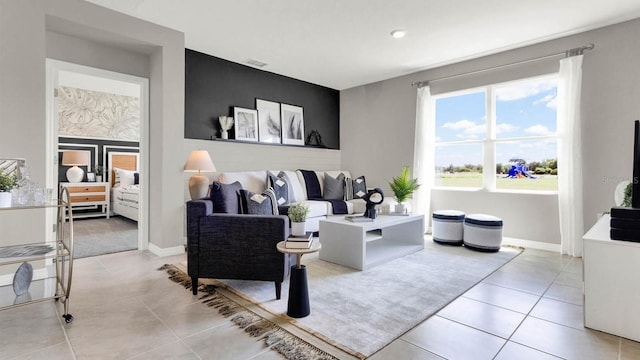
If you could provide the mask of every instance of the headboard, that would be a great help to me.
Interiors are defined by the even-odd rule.
[[[110,186],[113,187],[115,180],[114,168],[120,168],[120,169],[136,171],[139,169],[139,154],[137,153],[113,152],[109,152],[108,156],[109,158],[109,169],[108,174],[109,178]]]

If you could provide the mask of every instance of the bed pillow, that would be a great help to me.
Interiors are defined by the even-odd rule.
[[[125,186],[134,185],[135,181],[134,175],[135,171],[122,169],[118,168],[114,168],[115,179],[114,182],[114,187],[121,186]]]
[[[210,197],[213,202],[213,213],[221,213],[238,214],[240,213],[237,192],[242,189],[242,185],[237,181],[230,184],[226,184],[215,181],[210,185]]]
[[[290,204],[289,195],[289,180],[283,172],[280,172],[277,176],[270,172],[268,174],[270,186],[275,193],[277,205],[282,206]]]
[[[237,192],[240,199],[241,213],[243,214],[266,215],[278,215],[278,209],[274,189],[270,188],[261,194],[259,194],[246,190],[242,189]]]
[[[353,199],[360,199],[364,197],[367,193],[366,183],[365,178],[364,176],[361,176],[354,179],[352,179],[352,193]]]
[[[344,200],[344,190],[345,176],[342,172],[335,178],[325,172],[324,175],[323,188],[324,194],[322,198],[332,200]]]

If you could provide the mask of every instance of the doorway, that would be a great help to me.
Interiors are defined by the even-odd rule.
[[[89,160],[82,168],[84,173],[80,186],[93,194],[89,203],[73,202],[74,220],[87,219],[82,228],[94,228],[93,237],[99,236],[100,229],[117,229],[123,231],[133,227],[135,231],[134,247],[140,250],[147,250],[149,246],[147,204],[143,199],[148,199],[149,168],[148,149],[149,118],[148,79],[86,66],[50,59],[46,59],[47,89],[46,93],[47,107],[47,187],[72,186],[77,185],[67,180],[65,164],[60,160],[65,152],[83,152]],[[53,217],[47,217],[49,229],[53,227]],[[113,247],[106,246],[105,252],[114,252]],[[88,221],[92,221],[97,225],[87,227]]]

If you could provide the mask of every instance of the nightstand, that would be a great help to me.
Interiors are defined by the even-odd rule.
[[[92,182],[68,183],[60,183],[60,186],[67,188],[71,204],[74,210],[95,206],[102,206],[102,212],[83,214],[74,214],[74,218],[84,217],[105,216],[109,220],[110,192],[110,184],[107,182]]]

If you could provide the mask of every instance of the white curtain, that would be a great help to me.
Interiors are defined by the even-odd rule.
[[[416,122],[414,152],[413,177],[418,179],[418,183],[421,185],[413,195],[413,208],[415,213],[425,214],[425,229],[429,222],[430,214],[431,188],[433,184],[434,172],[435,150],[434,146],[435,138],[435,103],[431,95],[429,86],[424,86],[417,89]]]
[[[583,195],[580,108],[582,69],[583,55],[578,55],[560,60],[560,80],[558,86],[558,107],[557,111],[558,121],[558,191],[559,213],[562,253],[577,257],[582,257],[583,215]]]

